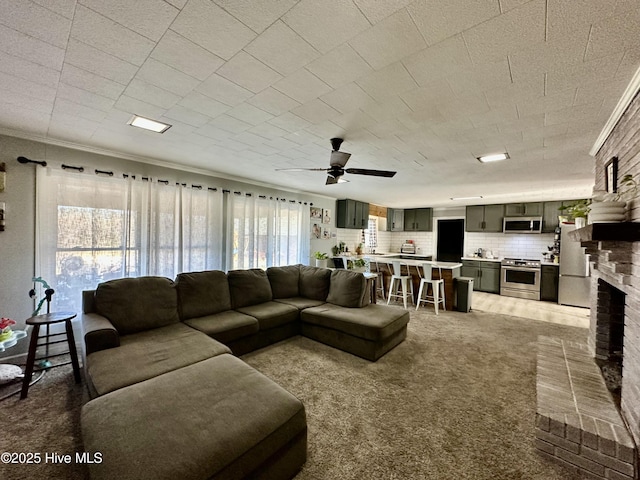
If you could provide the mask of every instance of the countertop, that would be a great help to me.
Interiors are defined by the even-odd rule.
[[[502,260],[503,259],[494,258],[492,259],[480,257],[462,257],[462,260],[482,261],[491,262],[496,262],[500,263]]]
[[[457,262],[429,261],[433,266],[442,268],[443,269],[453,269],[462,267],[462,264]],[[384,255],[370,254],[366,254],[361,257],[366,257],[374,260],[378,259],[386,261],[393,260],[402,254],[400,254],[388,254]],[[400,261],[405,265],[416,266],[420,266],[427,261],[421,260],[404,259]],[[417,254],[414,256],[419,257],[430,256],[428,255],[419,255]],[[401,256],[408,256],[406,253]]]

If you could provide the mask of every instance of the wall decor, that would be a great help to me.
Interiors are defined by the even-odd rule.
[[[321,220],[322,218],[322,212],[323,212],[322,208],[316,207],[310,207],[310,217],[313,219]]]
[[[331,222],[331,210],[329,209],[324,209],[323,211],[322,218],[322,222],[325,224],[330,224]]]
[[[318,223],[314,223],[312,226],[312,238],[314,238],[319,239],[321,235],[321,225]]]
[[[616,193],[617,191],[618,158],[614,156],[606,163],[604,167],[605,171],[605,190],[609,193]]]
[[[331,233],[330,229],[326,228],[324,228],[323,233],[323,239],[330,239],[331,237]]]

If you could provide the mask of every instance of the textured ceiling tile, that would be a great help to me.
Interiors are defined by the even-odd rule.
[[[236,134],[240,133],[250,128],[252,125],[248,123],[242,121],[236,118],[223,114],[210,121],[209,124],[220,129],[231,133]]]
[[[278,137],[284,137],[290,133],[290,131],[276,126],[269,122],[265,123],[257,126],[250,129],[249,131],[265,138],[266,139],[272,139]]]
[[[245,48],[245,51],[283,75],[287,75],[292,73],[311,62],[321,54],[295,32],[281,21],[277,21],[261,34]]]
[[[60,71],[43,66],[21,58],[6,54],[0,50],[0,71],[12,75],[52,88],[56,88],[60,77]]]
[[[209,97],[231,106],[234,106],[245,101],[252,96],[252,92],[216,74],[213,74],[196,88],[197,91]]]
[[[125,86],[121,84],[67,64],[64,65],[61,77],[61,81],[69,85],[109,98],[116,100],[123,91]]]
[[[368,104],[362,107],[362,110],[378,121],[383,121],[386,119],[394,117],[412,111],[403,100],[397,96],[393,96],[381,103],[374,103]]]
[[[406,69],[401,63],[395,63],[360,79],[356,82],[360,87],[377,101],[382,102],[386,101],[389,97],[401,94],[418,87],[418,86]]]
[[[280,74],[252,56],[242,50],[218,70],[217,74],[255,93],[259,92],[282,78]]]
[[[423,50],[403,60],[402,62],[418,84],[424,85],[440,78],[459,73],[462,69],[473,66],[463,39],[461,35],[457,35],[438,44]]]
[[[368,74],[374,71],[348,44],[344,44],[327,53],[305,67],[326,83],[335,88],[355,80]]]
[[[559,35],[566,36],[566,29],[581,26],[588,26],[612,15],[614,15],[616,2],[612,1],[584,0],[555,0],[548,3],[548,11],[547,15],[548,19],[548,39],[553,40]]]
[[[162,0],[138,0],[134,1],[126,0],[111,0],[107,2],[100,0],[79,0],[83,5],[128,28],[154,41],[158,41],[178,14],[179,10]]]
[[[518,7],[530,1],[531,0],[500,0],[500,6],[503,13]]]
[[[81,104],[58,98],[54,107],[53,114],[59,113],[82,118],[92,121],[99,122],[103,120],[107,115],[104,111],[85,106]]]
[[[70,39],[65,58],[65,63],[125,85],[129,83],[138,70],[138,66],[132,64],[74,39]]]
[[[0,101],[0,105],[4,106],[9,106],[31,110],[38,113],[51,114],[54,105],[54,101],[36,97],[17,91],[12,91],[10,95],[5,95]],[[4,88],[5,86],[5,78],[0,74],[0,86]]]
[[[232,133],[221,129],[217,126],[208,123],[194,131],[195,134],[219,141],[227,140],[232,134]]]
[[[151,40],[118,24],[107,18],[96,13],[78,4],[71,32],[71,37],[121,59],[140,66],[148,56],[155,45]]]
[[[0,22],[6,26],[23,33],[60,48],[65,48],[71,25],[70,19],[62,16],[48,9],[27,1],[4,1],[0,3]]]
[[[267,121],[274,117],[273,115],[249,104],[245,103],[237,106],[225,113],[235,118],[243,121],[254,126]]]
[[[377,123],[374,119],[366,113],[361,111],[352,111],[342,115],[332,118],[332,122],[341,127],[348,132],[355,131],[366,128]]]
[[[500,124],[506,122],[510,122],[518,119],[518,110],[515,105],[510,105],[510,106],[497,109],[493,109],[470,115],[469,119],[476,129],[477,128],[489,125]]]
[[[411,110],[416,111],[427,109],[432,109],[437,105],[449,101],[454,101],[456,98],[448,82],[444,80],[440,80],[420,88],[414,89],[400,95],[403,101],[408,105]]]
[[[296,4],[298,0],[213,0],[220,6],[233,16],[252,29],[260,34],[263,31]]]
[[[156,86],[180,96],[184,96],[193,90],[200,82],[196,79],[183,73],[156,60],[148,58],[139,70],[135,78]]]
[[[509,85],[498,88],[485,89],[484,94],[491,108],[498,108],[513,105],[519,100],[523,100],[532,99],[543,96],[545,92],[545,77],[543,73],[538,75],[534,75],[522,81],[515,81]]]
[[[362,108],[369,104],[375,103],[375,101],[355,83],[350,83],[331,92],[320,97],[320,99],[341,113],[345,113]]]
[[[291,113],[306,120],[311,123],[316,124],[326,120],[330,119],[339,115],[339,112],[320,100],[318,99],[314,99],[296,108],[292,109]]]
[[[373,68],[377,70],[406,57],[426,47],[426,43],[406,10],[403,9],[363,32],[349,42],[356,52],[362,56]]]
[[[301,103],[305,103],[322,95],[332,90],[328,85],[316,77],[311,73],[303,69],[293,74],[286,77],[272,86],[279,91]]]
[[[175,20],[171,27],[173,30],[225,60],[229,59],[255,38],[257,34],[215,4],[207,0],[190,0]]]
[[[330,2],[321,2],[314,0],[302,0],[282,17],[284,22],[323,54],[327,52],[370,27],[369,22],[355,5],[349,0],[337,0]]]
[[[118,116],[117,121],[122,124],[126,124],[133,115],[140,115],[147,118],[156,119],[161,117],[166,111],[166,109],[123,94],[116,102],[115,107],[118,111],[124,112],[129,116],[125,119]]]
[[[498,61],[478,65],[461,70],[457,75],[450,75],[447,80],[451,88],[456,95],[463,95],[469,93],[479,92],[489,89],[508,87],[512,82],[511,74],[507,58],[503,58]]]
[[[203,48],[171,30],[168,30],[151,53],[151,57],[186,74],[196,78],[200,80],[204,80],[217,70],[224,62],[221,58],[211,53]]]
[[[212,117],[203,114],[194,110],[192,110],[181,105],[175,105],[166,111],[164,115],[165,117],[173,120],[177,120],[185,124],[197,127],[205,125]]]
[[[287,131],[292,133],[300,131],[306,128],[311,125],[311,123],[294,114],[290,112],[287,112],[267,122],[279,128]]]
[[[65,99],[82,105],[107,112],[113,107],[115,103],[114,99],[109,98],[75,87],[68,85],[64,83],[60,83],[58,87],[57,96],[59,98]]]
[[[0,24],[0,49],[6,53],[52,69],[60,71],[62,68],[65,52],[64,50],[4,26]]]
[[[428,44],[433,45],[449,37],[468,29],[500,14],[499,0],[453,0],[449,1],[431,0],[418,0],[407,7],[410,14]]]
[[[69,19],[73,19],[74,12],[76,5],[77,0],[31,0],[35,3],[39,5],[55,12]]]
[[[377,23],[402,8],[405,7],[415,0],[387,0],[383,1],[375,0],[354,0],[354,2],[372,24]]]
[[[231,136],[231,140],[245,144],[251,146],[260,146],[264,144],[266,140],[265,138],[250,132],[245,131],[241,133],[232,137]]]
[[[214,118],[230,109],[231,107],[198,92],[191,92],[180,100],[178,104],[184,107],[212,118]]]
[[[276,116],[286,112],[300,105],[300,103],[294,100],[271,87],[269,87],[248,100],[249,103]]]
[[[545,38],[545,0],[533,0],[526,4],[476,26],[462,33],[467,45],[472,59],[476,63],[489,62],[497,60],[504,56],[526,48],[530,45],[542,42]]]
[[[567,90],[526,101],[518,102],[517,105],[518,111],[520,116],[525,117],[543,113],[547,113],[566,108],[571,107],[573,104],[575,96],[575,89],[567,89]]]
[[[124,94],[151,104],[167,109],[171,108],[174,105],[180,100],[180,96],[160,88],[138,79],[134,79],[126,88]]]
[[[597,22],[593,24],[585,57],[585,61],[603,56],[610,55],[625,49],[638,49],[638,38],[640,38],[640,6],[634,10],[620,15]]]
[[[556,69],[549,71],[547,75],[546,90],[547,94],[554,94],[573,87],[586,84],[597,81],[612,79],[623,55],[623,52],[606,57],[600,58],[580,64],[571,65],[566,68],[560,69]]]

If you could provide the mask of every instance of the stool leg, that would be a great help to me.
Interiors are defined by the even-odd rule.
[[[422,295],[424,284],[425,283],[421,281],[418,293],[418,299],[416,303],[416,312],[419,308],[420,304],[422,300]]]
[[[437,286],[434,285],[433,287],[434,305],[435,310],[435,314],[438,315],[439,294],[439,285]]]
[[[445,296],[444,282],[443,282],[440,284],[442,288],[442,298],[443,310],[446,311]]]
[[[388,306],[392,297],[393,288],[395,279],[392,277],[391,277],[389,285],[389,291],[387,297],[387,304]]]
[[[34,324],[32,330],[27,360],[21,393],[21,399],[27,398],[28,393],[29,385],[32,379],[34,365],[39,335],[39,331],[40,325]]]
[[[75,381],[78,385],[81,381],[81,379],[79,363],[77,355],[77,352],[71,320],[65,320],[65,326],[70,355],[74,373]]]

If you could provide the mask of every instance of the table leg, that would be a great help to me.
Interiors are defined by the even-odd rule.
[[[40,325],[34,324],[32,331],[27,360],[21,393],[21,399],[27,398],[29,386],[32,378],[34,365],[35,361],[36,352],[38,344],[39,332]]]
[[[376,305],[377,301],[377,277],[373,277],[375,278],[372,278],[371,287],[371,294],[370,292],[371,298],[371,303]]]
[[[66,320],[65,325],[69,350],[70,355],[74,373],[75,381],[77,384],[81,382],[80,370],[73,330],[71,320]]]

